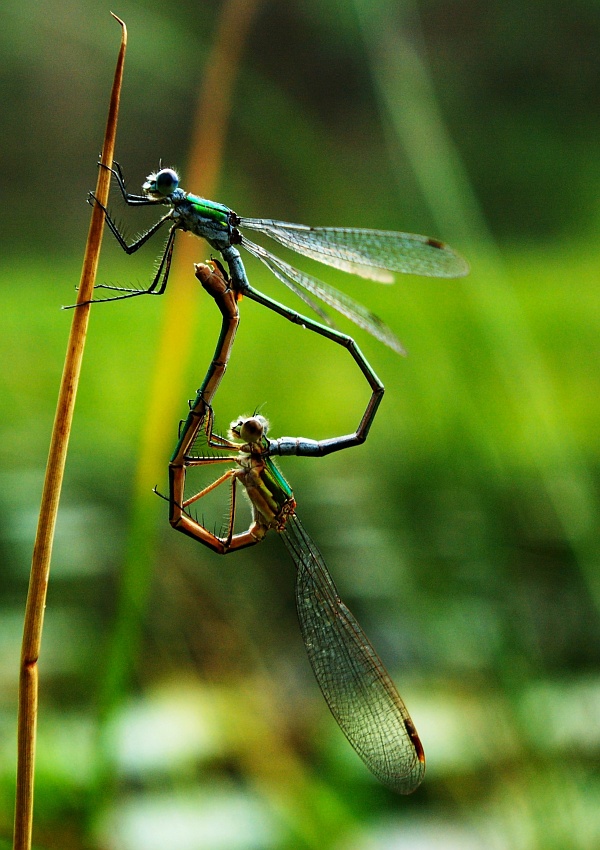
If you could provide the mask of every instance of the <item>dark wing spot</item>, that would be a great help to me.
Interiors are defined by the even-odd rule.
[[[431,238],[427,238],[427,240],[426,244],[434,248],[441,249],[445,247],[444,243],[442,241],[429,237]]]

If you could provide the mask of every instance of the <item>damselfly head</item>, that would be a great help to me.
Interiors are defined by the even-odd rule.
[[[232,438],[237,438],[242,440],[246,443],[258,443],[267,433],[269,425],[268,420],[260,414],[249,417],[240,417],[232,422],[230,426],[230,434]]]
[[[179,177],[176,171],[169,168],[165,168],[149,174],[142,188],[145,194],[157,198],[169,197],[179,186]]]

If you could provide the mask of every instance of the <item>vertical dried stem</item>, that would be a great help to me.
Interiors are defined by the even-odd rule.
[[[55,527],[77,390],[89,318],[90,304],[84,304],[74,310],[50,446],[32,562],[23,633],[19,688],[17,775],[13,850],[30,850],[33,824],[33,802],[38,693],[38,660],[40,653],[44,612]],[[101,208],[95,204],[92,213],[78,295],[78,304],[91,299],[98,263],[104,221]],[[125,24],[113,15],[122,28],[121,44],[112,90],[101,162],[112,166],[127,36]],[[96,196],[105,206],[108,199],[110,172],[102,167],[98,173]]]

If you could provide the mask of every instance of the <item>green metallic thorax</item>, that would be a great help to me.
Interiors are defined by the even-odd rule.
[[[285,479],[280,471],[271,458],[267,458],[264,462],[263,480],[268,483],[268,487],[274,499],[280,508],[281,508],[293,498],[293,493],[288,483]]]
[[[232,233],[233,229],[231,223],[232,213],[226,206],[191,194],[187,194],[181,190],[177,190],[170,197],[169,203],[173,206],[171,216],[179,228],[205,239],[215,249],[222,252],[232,245]]]
[[[275,528],[282,531],[288,516],[295,510],[295,502],[291,488],[273,461],[264,453],[268,446],[268,440],[265,439],[248,453],[243,452],[237,460],[242,468],[240,476],[255,513],[255,520],[266,528]],[[251,447],[246,445],[243,449]]]
[[[201,216],[212,220],[215,222],[228,226],[229,222],[230,211],[226,206],[219,203],[208,200],[192,194],[187,194],[186,198],[190,203],[195,211]]]

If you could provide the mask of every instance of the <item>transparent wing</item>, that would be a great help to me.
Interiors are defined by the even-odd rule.
[[[303,276],[300,272],[259,246],[253,243],[245,237],[242,237],[242,245],[254,256],[265,264],[271,272],[313,310],[326,325],[333,327],[334,323],[325,311],[307,293],[308,287],[300,280]],[[292,273],[296,272],[296,278],[285,273],[283,269],[289,269]],[[315,283],[319,283],[315,278]]]
[[[242,246],[250,253],[265,264],[274,275],[313,308],[331,326],[331,322],[327,317],[302,290],[306,290],[336,310],[398,353],[405,354],[402,344],[384,322],[358,302],[331,286],[299,270],[242,236]]]
[[[465,260],[447,245],[433,238],[415,234],[380,230],[324,227],[314,227],[266,219],[240,218],[239,227],[261,232],[293,251],[339,269],[380,282],[391,283],[394,277],[389,272],[400,272],[435,277],[461,277],[468,273],[469,267]]]
[[[333,581],[319,552],[296,516],[291,515],[281,535],[297,567],[296,600],[300,626],[309,659],[318,683],[334,717],[352,746],[375,776],[387,786],[403,795],[413,792],[422,780],[425,768],[424,753],[414,725],[398,692],[371,644],[352,614],[340,599]]]

